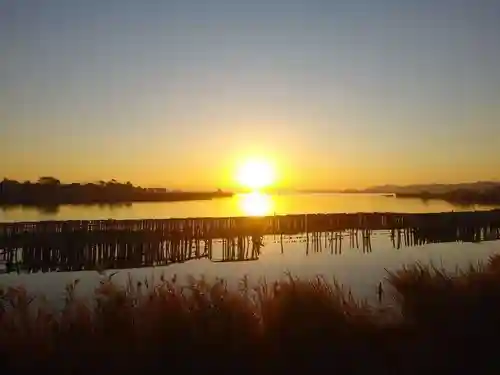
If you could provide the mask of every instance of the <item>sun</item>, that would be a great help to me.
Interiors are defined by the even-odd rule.
[[[251,159],[243,163],[237,170],[237,180],[244,187],[252,189],[260,189],[272,185],[276,179],[275,171],[272,163],[266,160],[256,159]]]

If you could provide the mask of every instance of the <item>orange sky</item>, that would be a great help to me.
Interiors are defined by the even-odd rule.
[[[118,2],[84,1],[75,6],[72,1],[47,1],[43,7],[21,0],[15,0],[4,6],[6,16],[0,23],[0,161],[0,175],[21,180],[47,175],[66,181],[127,180],[139,185],[194,189],[234,188],[235,164],[248,157],[266,157],[278,164],[279,186],[301,188],[361,188],[374,185],[470,181],[500,179],[499,137],[500,111],[500,39],[499,6],[495,1],[476,6],[474,2],[416,0],[400,1],[345,1],[296,0],[237,1],[229,0],[165,2],[123,0]]]

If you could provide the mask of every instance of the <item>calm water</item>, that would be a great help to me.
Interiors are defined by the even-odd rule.
[[[251,280],[256,281],[261,278],[273,280],[283,277],[287,270],[300,277],[323,275],[328,278],[335,277],[342,283],[352,288],[354,295],[362,298],[375,299],[375,290],[379,282],[384,280],[388,270],[395,270],[406,264],[416,262],[431,263],[452,269],[487,259],[490,255],[500,252],[500,241],[477,243],[447,243],[395,249],[387,232],[375,232],[372,239],[372,252],[366,252],[355,246],[351,248],[346,240],[340,254],[327,246],[319,249],[313,249],[294,237],[282,244],[274,237],[267,237],[258,260],[239,262],[217,263],[204,258],[166,266],[118,270],[114,278],[116,282],[125,283],[129,275],[136,279],[178,275],[181,279],[187,275],[226,278],[234,286],[243,275],[248,275]],[[345,195],[323,194],[269,196],[252,194],[211,201],[164,203],[146,203],[117,207],[107,207],[61,206],[58,211],[44,212],[38,210],[17,208],[0,211],[0,221],[34,221],[38,220],[158,218],[177,217],[223,216],[333,212],[436,212],[466,210],[441,201],[423,201],[416,199],[399,199],[373,195]],[[0,274],[0,285],[25,285],[30,291],[43,293],[54,303],[61,301],[64,285],[76,279],[80,280],[80,293],[87,295],[98,285],[101,275],[94,271],[24,274]],[[466,209],[486,209],[491,207],[478,207]]]
[[[231,198],[202,201],[154,203],[137,203],[119,206],[61,206],[57,208],[50,208],[40,209],[17,207],[0,209],[0,222],[55,220],[114,219],[130,219],[184,217],[217,217],[284,214],[351,212],[439,212],[481,209],[487,209],[492,208],[483,206],[463,207],[455,206],[443,201],[423,201],[419,199],[398,199],[379,195],[357,194],[286,194],[273,196],[255,193],[237,195]]]
[[[275,280],[283,277],[287,271],[301,277],[307,278],[322,275],[330,279],[334,277],[343,284],[351,288],[355,296],[376,301],[376,287],[387,275],[387,270],[396,270],[405,264],[412,264],[417,261],[425,263],[432,263],[450,270],[486,259],[491,255],[500,252],[500,241],[484,242],[476,244],[466,243],[446,243],[396,249],[392,246],[388,232],[375,232],[372,238],[372,252],[365,252],[360,248],[351,248],[346,240],[341,253],[333,251],[327,246],[317,250],[293,238],[282,245],[272,236],[264,239],[265,244],[258,259],[253,261],[217,263],[204,258],[166,266],[116,270],[117,274],[112,279],[124,285],[130,275],[133,279],[156,278],[157,281],[162,274],[166,277],[178,276],[181,280],[189,275],[198,277],[203,275],[210,279],[221,277],[227,279],[230,285],[235,286],[243,275],[248,275],[250,280],[254,282],[260,279]],[[76,279],[80,280],[79,289],[80,293],[88,296],[97,285],[102,276],[95,271],[81,271],[77,272],[63,272],[24,274],[13,273],[0,275],[0,285],[24,285],[32,292],[45,294],[50,301],[57,303],[62,301],[63,289],[66,284]],[[104,274],[109,274],[116,271],[108,270]]]

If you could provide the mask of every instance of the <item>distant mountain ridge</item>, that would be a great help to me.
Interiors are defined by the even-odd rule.
[[[400,185],[389,184],[371,187],[364,189],[298,189],[297,192],[306,193],[339,193],[354,194],[358,193],[375,194],[409,193],[420,193],[425,192],[435,194],[439,194],[457,190],[483,191],[493,188],[500,188],[500,181],[477,181],[475,182],[469,182],[450,184],[435,183],[429,184],[422,184]]]
[[[477,181],[475,182],[470,182],[451,184],[417,184],[401,186],[397,185],[387,185],[371,187],[363,190],[359,190],[356,192],[373,193],[417,193],[426,192],[436,194],[448,192],[461,189],[476,191],[482,191],[494,188],[500,187],[500,182],[494,181]]]

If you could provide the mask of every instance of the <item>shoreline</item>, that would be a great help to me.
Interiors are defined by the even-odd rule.
[[[52,177],[42,177],[36,182],[27,181],[22,183],[18,181],[5,178],[0,183],[0,206],[22,206],[55,207],[62,205],[123,204],[143,202],[169,202],[199,200],[207,200],[226,197],[232,197],[235,193],[223,191],[219,189],[212,191],[194,191],[168,190],[164,188],[145,188],[133,185],[131,182],[121,183],[115,180],[107,181],[101,181],[97,183],[62,183],[59,179]]]
[[[453,192],[439,193],[420,192],[410,193],[395,193],[393,197],[401,199],[420,199],[425,201],[428,200],[441,200],[455,205],[466,206],[480,205],[493,206],[500,206],[500,193],[496,192],[491,194],[479,192],[465,191],[466,192],[458,191],[451,191]]]
[[[227,198],[232,198],[235,194],[231,192],[171,192],[166,193],[150,193],[129,198],[121,198],[111,199],[108,197],[89,199],[60,199],[56,198],[42,201],[31,198],[9,199],[11,200],[0,199],[0,208],[28,207],[37,208],[50,207],[54,207],[66,205],[71,206],[88,206],[103,205],[107,206],[120,205],[130,205],[134,203],[152,203],[175,202],[180,202],[200,200],[207,200]]]

